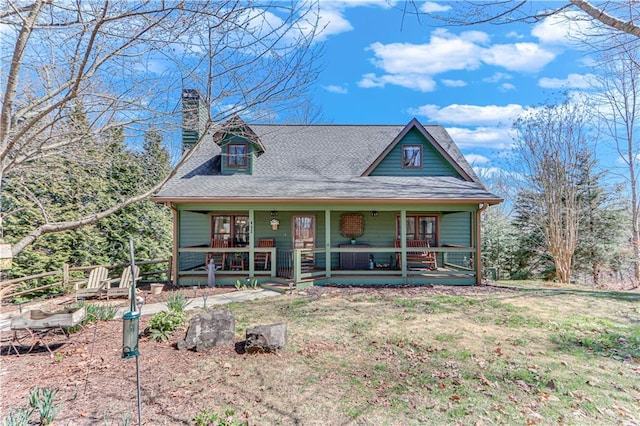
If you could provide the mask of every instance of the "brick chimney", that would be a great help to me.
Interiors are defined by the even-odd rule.
[[[207,109],[206,105],[197,89],[183,89],[182,96],[182,141],[183,153],[192,148],[202,135],[206,127],[206,123],[208,118]]]

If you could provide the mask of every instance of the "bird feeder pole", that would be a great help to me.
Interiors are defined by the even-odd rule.
[[[138,424],[142,426],[141,388],[140,383],[139,353],[138,349],[139,333],[139,327],[140,311],[136,309],[136,279],[134,271],[135,267],[133,238],[130,238],[130,244],[131,278],[130,311],[123,314],[123,337],[122,358],[127,358],[136,357],[136,363],[137,400],[138,416]]]

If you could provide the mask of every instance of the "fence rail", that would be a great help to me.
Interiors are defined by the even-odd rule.
[[[86,277],[78,278],[72,277],[72,272],[85,272],[101,266],[109,270],[128,267],[130,263],[120,263],[122,264],[106,265],[72,266],[65,264],[61,270],[50,271],[8,280],[0,281],[0,299],[4,300],[12,297],[25,295],[60,286],[66,288],[80,281],[86,280]],[[166,264],[166,268],[158,270],[144,271],[140,272],[140,277],[159,276],[166,275],[166,281],[170,282],[172,274],[172,257],[167,259],[140,261],[135,262],[139,266]],[[44,278],[59,277],[57,281],[23,290],[21,290],[21,284],[31,281],[39,281]]]

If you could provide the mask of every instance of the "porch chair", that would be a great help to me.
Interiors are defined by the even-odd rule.
[[[75,295],[76,299],[81,298],[96,297],[100,296],[104,289],[108,278],[108,270],[104,267],[100,266],[91,270],[87,281],[76,283],[75,288]]]
[[[427,269],[434,270],[438,269],[436,256],[435,252],[424,250],[412,250],[417,248],[424,249],[430,248],[429,242],[426,240],[407,240],[407,268],[410,265],[418,265],[421,267],[426,267]],[[401,266],[401,253],[397,253],[396,258],[397,264]],[[396,248],[400,248],[401,244],[400,240],[396,239],[394,244]]]
[[[108,280],[108,286],[106,291],[107,301],[111,297],[130,297],[131,288],[134,280],[135,281],[139,280],[139,267],[136,265],[134,265],[133,272],[131,266],[126,267],[123,271],[121,277],[118,279]],[[118,287],[111,288],[111,284],[116,283],[114,282],[118,282]]]
[[[266,252],[255,252],[254,259],[256,268],[260,265],[264,268],[261,268],[267,271],[270,260],[270,254],[272,253]],[[274,247],[275,242],[273,238],[266,238],[262,239],[258,239],[257,247]]]
[[[224,269],[226,264],[227,254],[226,252],[213,252],[207,253],[206,264],[207,268],[211,260],[215,261],[214,262],[215,269]],[[215,248],[229,248],[229,239],[213,238],[212,237],[210,247]]]

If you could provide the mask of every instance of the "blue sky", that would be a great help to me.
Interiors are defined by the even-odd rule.
[[[443,124],[474,166],[487,167],[495,153],[508,149],[512,142],[509,136],[512,121],[526,109],[557,98],[559,92],[587,90],[593,75],[592,60],[573,37],[578,33],[575,22],[571,25],[559,18],[549,18],[534,25],[522,24],[445,27],[424,17],[402,16],[402,2],[359,1],[343,2],[321,1],[322,17],[326,28],[322,35],[325,43],[324,64],[315,93],[315,100],[323,109],[324,121],[342,124],[406,124],[414,117],[425,124]],[[421,7],[446,13],[452,2],[421,2]],[[539,7],[543,8],[546,3],[538,2]]]

